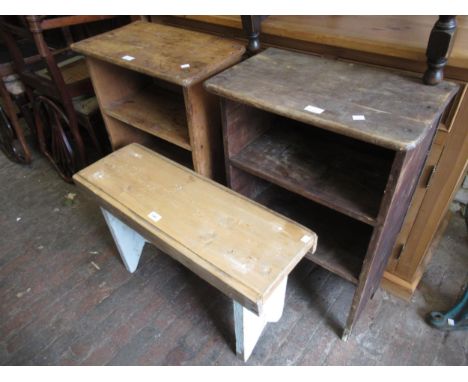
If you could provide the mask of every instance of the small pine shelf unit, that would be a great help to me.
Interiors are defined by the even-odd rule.
[[[347,339],[358,317],[377,288],[406,213],[423,165],[442,114],[457,91],[458,85],[447,82],[432,87],[424,85],[420,79],[362,65],[269,48],[263,52],[229,69],[205,82],[206,89],[220,97],[228,185],[233,189],[309,227],[318,234],[317,252],[306,256],[312,261],[356,285],[356,289],[342,337]]]
[[[202,85],[204,80],[241,60],[245,50],[244,46],[237,42],[210,35],[152,23],[138,21],[121,28],[72,44],[72,49],[86,56],[93,84],[113,150],[134,142],[141,143],[194,169],[199,173],[210,178],[222,178],[222,149],[219,107],[214,96],[205,91]]]

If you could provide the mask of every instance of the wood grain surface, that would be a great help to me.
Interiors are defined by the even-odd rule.
[[[119,120],[163,139],[187,150],[191,150],[183,97],[175,93],[153,86],[148,86],[140,90],[114,102],[109,106],[103,108],[105,113]]]
[[[255,312],[261,312],[263,302],[303,257],[307,252],[315,250],[316,236],[314,232],[268,209],[137,144],[131,144],[113,153],[74,175],[75,182],[97,197],[101,205],[141,233],[154,244],[225,293]],[[150,217],[155,214],[159,215],[161,220],[155,221]]]
[[[417,79],[363,65],[332,60],[273,48],[269,49],[217,75],[205,82],[206,89],[217,94],[274,113],[394,150],[407,150],[415,147],[425,136],[457,90],[459,85],[448,82],[444,82],[434,87],[427,87]],[[323,110],[316,113],[304,110],[309,106]],[[364,116],[365,120],[353,120],[353,116]]]
[[[393,152],[377,148],[373,146],[341,136],[329,133],[319,129],[282,119],[272,128],[231,158],[231,163],[239,168],[319,203],[327,206],[368,224],[375,225],[378,212],[393,158]]]
[[[239,61],[245,50],[243,44],[215,36],[157,24],[138,21],[121,28],[72,44],[72,49],[85,55],[109,62],[126,68],[135,71],[159,78],[183,86],[187,86],[201,81]],[[190,65],[186,68],[180,66]]]

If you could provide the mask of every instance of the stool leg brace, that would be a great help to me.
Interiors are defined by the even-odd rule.
[[[276,322],[281,318],[284,306],[287,278],[286,276],[271,294],[267,301],[264,302],[262,312],[258,315],[249,310],[233,299],[234,320],[236,344],[236,352],[244,361],[248,360],[263,330],[268,322]],[[146,239],[134,230],[103,208],[101,208],[103,215],[115,242],[119,253],[124,263],[127,270],[132,273],[136,270]]]

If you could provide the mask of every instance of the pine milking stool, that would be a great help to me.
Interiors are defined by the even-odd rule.
[[[309,250],[314,253],[317,239],[316,233],[252,201],[138,144],[131,144],[122,148],[75,174],[74,181],[95,197],[100,205],[119,252],[128,271],[135,272],[144,244],[150,242],[194,272],[200,277],[233,299],[236,351],[245,362],[249,358],[267,322],[277,322],[282,314],[288,275]]]

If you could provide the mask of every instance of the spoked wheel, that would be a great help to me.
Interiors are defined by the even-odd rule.
[[[70,126],[68,118],[59,106],[52,100],[44,96],[36,96],[34,102],[34,116],[38,141],[41,152],[49,159],[63,179],[68,182],[72,182],[72,176],[78,169],[79,160],[77,157],[77,151],[74,146],[70,131]]]
[[[9,119],[2,107],[0,105],[0,148],[10,160],[20,163],[29,163],[26,156]]]

